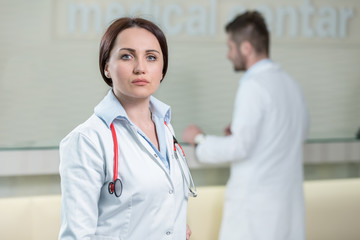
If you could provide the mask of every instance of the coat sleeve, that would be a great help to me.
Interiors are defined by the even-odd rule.
[[[94,234],[97,226],[98,212],[98,204],[101,188],[104,182],[104,161],[102,155],[89,138],[78,132],[73,132],[62,141],[60,145],[60,170],[62,195],[61,210],[61,226],[59,239],[73,240],[85,239]]]
[[[251,153],[256,143],[256,139],[258,138],[265,112],[270,110],[266,108],[266,102],[268,101],[268,97],[265,91],[254,81],[247,81],[242,83],[238,90],[235,102],[233,117],[231,125],[231,129],[232,135],[228,136],[220,136],[206,135],[204,142],[197,146],[196,151],[196,155],[199,161],[205,163],[215,163],[232,162],[246,159]]]

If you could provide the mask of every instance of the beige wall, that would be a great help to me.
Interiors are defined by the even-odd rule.
[[[1,0],[0,5],[0,138],[0,147],[18,147],[57,146],[60,140],[74,127],[88,118],[96,105],[106,93],[107,89],[98,72],[98,45],[105,26],[116,14],[139,15],[157,21],[167,34],[170,48],[170,64],[168,74],[156,96],[172,106],[174,127],[179,136],[187,124],[194,122],[202,125],[205,131],[220,135],[223,126],[230,122],[236,86],[241,75],[233,73],[231,64],[226,58],[226,49],[223,27],[233,14],[247,8],[259,8],[267,17],[273,35],[271,57],[286,69],[302,86],[310,109],[312,120],[310,138],[352,138],[359,126],[360,112],[359,106],[360,96],[360,30],[359,1],[351,0],[340,1],[332,0],[302,0],[290,1],[280,0],[270,1],[262,0],[248,1],[216,0],[204,1],[127,0],[117,1],[53,0],[19,1]]]

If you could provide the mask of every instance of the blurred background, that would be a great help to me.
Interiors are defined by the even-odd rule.
[[[36,0],[32,1],[18,0],[0,0],[0,197],[56,194],[60,193],[58,145],[62,138],[91,115],[96,104],[104,97],[109,89],[100,76],[98,65],[98,50],[100,39],[107,25],[115,18],[122,16],[140,16],[155,21],[167,34],[169,49],[169,71],[155,96],[172,106],[172,122],[178,137],[189,123],[199,124],[207,133],[222,134],[223,128],[231,121],[235,94],[241,74],[234,72],[232,65],[226,58],[227,48],[224,27],[229,20],[246,9],[257,9],[264,14],[271,32],[271,58],[297,80],[303,91],[311,114],[311,129],[305,148],[304,168],[305,180],[309,180],[360,177],[360,142],[355,138],[360,126],[360,9],[360,2],[355,0],[296,0],[292,1],[280,0],[203,0],[189,1],[171,0]],[[195,180],[199,186],[225,184],[229,173],[228,166],[202,166],[193,162],[193,148],[185,146]]]

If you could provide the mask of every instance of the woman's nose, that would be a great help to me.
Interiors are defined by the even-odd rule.
[[[144,74],[146,71],[146,64],[144,60],[137,60],[134,67],[134,73],[137,74]]]

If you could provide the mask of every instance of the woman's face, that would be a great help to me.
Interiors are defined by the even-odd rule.
[[[130,101],[145,99],[147,99],[158,89],[161,80],[163,76],[162,72],[163,68],[163,56],[160,45],[157,39],[152,33],[145,29],[137,27],[133,27],[124,30],[118,34],[113,47],[110,53],[109,59],[105,67],[105,75],[112,79],[113,85],[113,90],[115,95],[119,100]]]

